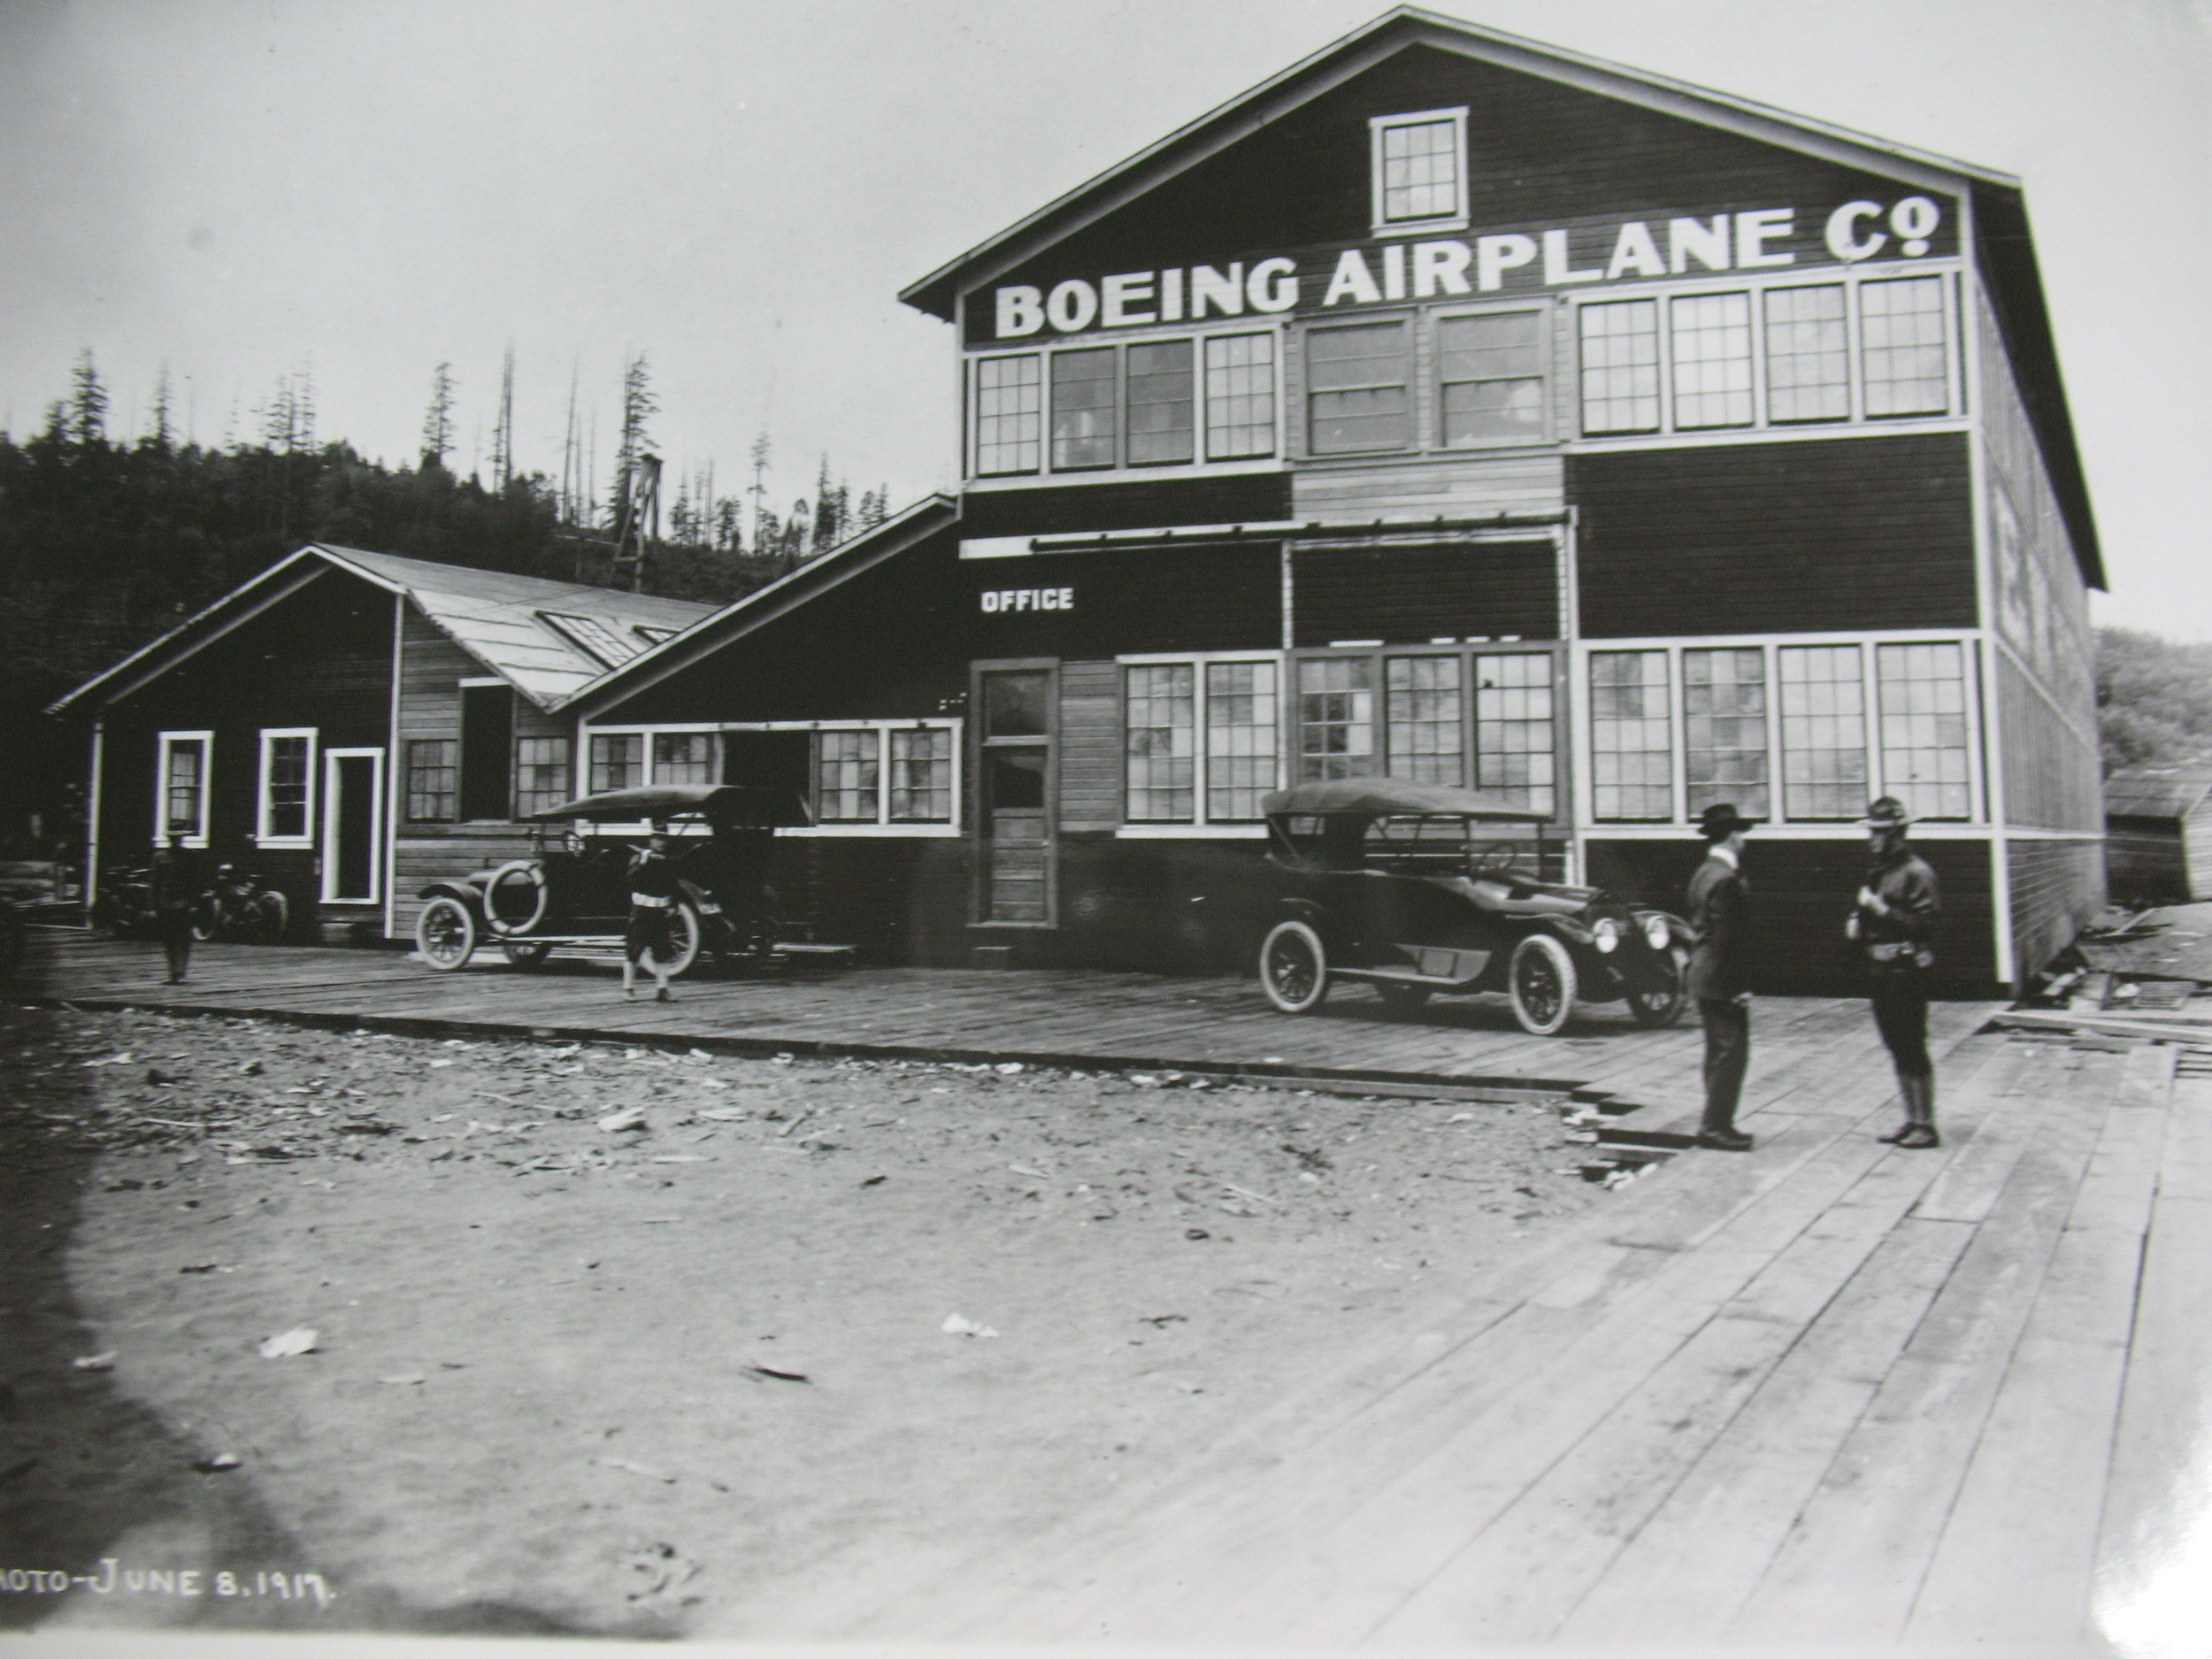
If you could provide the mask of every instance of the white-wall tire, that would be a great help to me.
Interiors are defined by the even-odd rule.
[[[1525,937],[1516,948],[1509,961],[1508,977],[1513,1011],[1517,1023],[1530,1034],[1552,1036],[1563,1030],[1572,1015],[1578,989],[1578,977],[1571,956],[1565,946],[1549,933],[1534,933]]]
[[[467,964],[479,939],[475,919],[468,906],[450,896],[442,895],[430,899],[419,916],[416,931],[417,949],[426,965],[438,972],[454,972]]]
[[[490,933],[498,937],[528,933],[537,928],[544,919],[549,902],[549,887],[541,864],[532,859],[512,860],[495,871],[484,884],[485,926]],[[501,887],[518,877],[533,889],[530,913],[522,919],[502,918],[497,908]]]
[[[1264,938],[1258,955],[1258,976],[1264,994],[1275,1008],[1287,1013],[1307,1013],[1318,1008],[1329,994],[1330,976],[1326,949],[1317,932],[1304,921],[1288,920],[1278,924]]]

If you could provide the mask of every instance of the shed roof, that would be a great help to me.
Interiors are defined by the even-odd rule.
[[[120,697],[219,639],[261,609],[330,570],[344,572],[406,597],[423,616],[482,665],[542,708],[550,708],[602,675],[715,612],[714,606],[506,572],[457,566],[328,544],[309,543],[50,706],[53,715]]]
[[[2104,783],[2107,817],[2184,818],[2212,793],[2212,759],[2132,767],[2114,772]]]

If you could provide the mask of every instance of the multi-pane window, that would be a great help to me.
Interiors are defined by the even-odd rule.
[[[413,823],[452,822],[456,816],[458,768],[458,741],[452,739],[410,740],[406,751],[406,818]]]
[[[644,739],[641,733],[594,733],[589,741],[589,793],[595,794],[641,787],[645,782],[643,764]]]
[[[704,785],[717,782],[716,735],[710,733],[660,733],[653,734],[653,781],[657,785]]]
[[[1206,665],[1206,810],[1212,821],[1259,819],[1261,797],[1276,787],[1279,724],[1276,664],[1265,661],[1215,663]]]
[[[1377,772],[1371,664],[1369,657],[1303,658],[1298,664],[1299,780],[1304,781],[1368,776]]]
[[[1870,418],[1947,412],[1949,405],[1943,279],[1933,276],[1866,282],[1860,288],[1863,368],[1866,413]]]
[[[1409,325],[1402,319],[1348,326],[1311,328],[1306,336],[1310,448],[1317,456],[1404,448],[1412,442]]]
[[[1474,657],[1476,787],[1537,811],[1555,811],[1555,753],[1552,665],[1549,655],[1525,652]]]
[[[180,835],[197,840],[206,835],[206,790],[208,769],[208,740],[203,736],[175,736],[165,734],[161,741],[161,836]]]
[[[1456,656],[1389,657],[1385,662],[1386,738],[1390,775],[1413,781],[1458,787],[1463,784],[1461,662]]]
[[[1694,818],[1709,804],[1731,803],[1747,818],[1768,816],[1768,771],[1764,652],[1759,649],[1686,649],[1682,654],[1686,811]]]
[[[818,736],[816,816],[820,822],[874,822],[878,818],[879,733],[872,729],[822,731]]]
[[[1580,308],[1582,428],[1586,435],[1652,432],[1660,428],[1658,303],[1647,299],[1585,304]]]
[[[1127,349],[1127,459],[1131,465],[1189,463],[1194,459],[1194,388],[1192,342],[1178,340],[1131,345]]]
[[[1670,303],[1671,347],[1673,362],[1674,424],[1678,430],[1747,426],[1754,419],[1752,343],[1748,294],[1739,292],[1677,297]]]
[[[1375,128],[1376,222],[1381,226],[1407,225],[1454,217],[1463,211],[1461,122],[1452,115],[1442,118],[1378,123]]]
[[[1878,645],[1876,653],[1884,793],[1900,797],[1916,817],[1962,819],[1971,816],[1966,677],[1962,648],[1953,642]]]
[[[518,818],[565,804],[572,799],[572,740],[565,735],[519,738],[516,746],[516,813]],[[611,787],[631,787],[620,783]]]
[[[1051,357],[1051,465],[1056,471],[1112,467],[1116,461],[1117,351],[1112,346],[1055,352]]]
[[[1439,372],[1442,442],[1452,446],[1540,440],[1545,435],[1540,312],[1523,311],[1442,318],[1438,324]]]
[[[305,733],[264,733],[262,738],[263,774],[257,841],[304,840],[310,833],[310,800],[312,735]]]
[[[1191,664],[1132,665],[1125,670],[1125,752],[1127,820],[1133,822],[1187,821],[1194,816],[1196,761],[1195,669]]]
[[[1651,650],[1595,652],[1590,657],[1593,814],[1601,820],[1663,820],[1672,818],[1671,738],[1666,652]]]
[[[1867,801],[1868,764],[1862,663],[1857,646],[1784,647],[1778,652],[1783,759],[1783,808],[1791,819],[1854,819],[1863,810]]]
[[[1210,460],[1272,456],[1275,449],[1275,341],[1271,333],[1212,336],[1205,341],[1207,458]]]
[[[1041,445],[1041,365],[1038,354],[980,358],[976,373],[977,472],[982,475],[1034,472],[1040,465]]]
[[[953,732],[946,727],[896,727],[890,731],[890,784],[889,818],[898,822],[949,822],[952,815]]]
[[[1763,296],[1769,419],[1775,425],[1845,420],[1850,412],[1846,291],[1841,283],[1768,289]]]

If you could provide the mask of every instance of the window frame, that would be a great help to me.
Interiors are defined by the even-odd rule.
[[[1291,653],[1277,650],[1233,650],[1215,652],[1131,653],[1117,656],[1117,761],[1118,837],[1128,839],[1265,839],[1265,818],[1218,818],[1212,814],[1210,802],[1214,756],[1209,741],[1209,670],[1216,665],[1265,663],[1275,668],[1274,780],[1267,794],[1287,787]],[[1128,815],[1128,669],[1185,665],[1193,671],[1194,755],[1191,818],[1172,819],[1132,819]]]
[[[1424,358],[1433,357],[1433,349],[1423,337],[1423,312],[1417,307],[1399,310],[1367,311],[1302,319],[1297,334],[1301,403],[1299,434],[1302,459],[1326,462],[1420,453],[1437,446],[1424,442]],[[1373,390],[1388,382],[1369,387],[1316,388],[1312,371],[1311,342],[1317,334],[1386,327],[1398,327],[1403,340],[1404,379],[1406,439],[1401,443],[1350,449],[1323,449],[1316,445],[1314,400],[1318,396],[1349,390]]]
[[[1748,434],[1809,435],[1922,422],[1958,422],[1969,416],[1961,288],[1955,264],[1901,265],[1793,268],[1767,274],[1713,273],[1691,280],[1612,285],[1559,296],[1571,310],[1574,396],[1565,447],[1647,444],[1662,442],[1742,442]],[[1870,415],[1866,410],[1862,293],[1866,285],[1916,280],[1937,281],[1942,302],[1947,408],[1941,412]],[[1847,415],[1838,417],[1774,419],[1770,389],[1768,296],[1778,290],[1824,287],[1843,289]],[[1685,426],[1678,423],[1673,317],[1677,302],[1732,295],[1745,296],[1750,324],[1752,420],[1746,426]],[[1652,301],[1657,308],[1657,424],[1650,428],[1590,432],[1586,427],[1583,312],[1588,306]]]
[[[657,784],[656,739],[664,735],[763,732],[818,733],[868,729],[878,733],[875,816],[872,818],[827,821],[779,829],[777,834],[797,837],[942,838],[960,836],[964,806],[964,720],[957,717],[932,717],[805,720],[675,722],[580,727],[577,735],[588,757],[591,739],[603,736],[634,736],[641,740],[645,787]],[[941,818],[900,818],[891,817],[891,733],[918,728],[949,732],[948,816]],[[809,810],[816,810],[820,760],[819,741],[810,741],[807,763]],[[716,764],[721,764],[726,747],[716,742]],[[628,831],[643,827],[639,825],[603,826]]]
[[[1664,819],[1600,818],[1595,813],[1594,786],[1578,792],[1573,826],[1603,839],[1631,839],[1657,832],[1686,833],[1695,820],[1688,810],[1687,704],[1685,651],[1760,649],[1764,676],[1768,807],[1763,821],[1771,828],[1817,834],[1835,833],[1858,822],[1863,803],[1840,816],[1793,816],[1788,804],[1788,747],[1784,743],[1781,652],[1787,648],[1851,649],[1857,656],[1868,801],[1893,791],[1886,773],[1880,719],[1879,647],[1949,644],[1960,651],[1969,813],[1963,818],[1926,818],[1922,820],[1940,832],[1986,835],[1997,822],[1991,798],[1992,781],[1985,755],[1982,634],[1971,629],[1929,629],[1850,634],[1818,633],[1579,640],[1571,649],[1572,693],[1577,705],[1571,733],[1578,775],[1590,778],[1595,756],[1589,658],[1613,651],[1661,651],[1667,658],[1673,816]]]
[[[164,730],[157,733],[157,764],[153,808],[154,847],[165,848],[169,841],[168,811],[170,787],[170,757],[174,748],[196,743],[200,750],[200,774],[197,785],[196,827],[183,836],[185,847],[204,851],[209,847],[211,809],[212,729],[195,730]]]
[[[545,792],[526,788],[526,764],[533,766],[557,764],[565,770],[569,780],[563,789],[568,800],[579,797],[575,788],[576,769],[576,748],[574,733],[565,732],[517,733],[512,741],[511,786],[514,816],[518,819],[526,818],[528,812],[544,809],[537,806],[526,807],[526,799]],[[534,761],[525,763],[523,745],[534,742],[554,742],[565,746],[565,758],[557,763]],[[565,804],[565,801],[557,800],[550,804]]]
[[[1049,450],[1048,369],[1042,347],[1018,351],[992,351],[970,354],[966,377],[969,476],[977,479],[1034,477],[1046,471]],[[1038,406],[1033,417],[1037,424],[1036,436],[1029,441],[1035,448],[1036,458],[1030,465],[985,470],[982,462],[984,446],[980,383],[983,365],[988,362],[1011,361],[1026,359],[1037,365],[1036,396]]]
[[[458,822],[459,798],[460,740],[457,737],[410,737],[405,740],[402,754],[402,796],[399,803],[402,825],[449,825]],[[415,757],[417,748],[434,743],[450,745],[451,753],[450,764],[440,769],[451,774],[451,788],[445,793],[451,804],[445,816],[415,817],[411,809],[418,792],[413,784],[419,772]]]
[[[1470,105],[1369,117],[1371,234],[1376,237],[1407,236],[1466,229],[1470,223],[1470,161],[1467,132]],[[1385,157],[1386,134],[1394,129],[1448,122],[1451,126],[1455,169],[1454,202],[1449,212],[1415,219],[1392,219],[1386,214]]]
[[[315,846],[318,815],[317,765],[319,728],[308,726],[259,728],[254,843],[260,849],[311,849]],[[303,739],[306,743],[303,829],[299,833],[280,835],[271,831],[272,799],[271,757],[275,740]]]
[[[1426,379],[1425,395],[1433,426],[1433,442],[1422,443],[1417,429],[1415,449],[1456,455],[1502,448],[1519,448],[1556,442],[1557,428],[1554,386],[1556,365],[1553,314],[1560,309],[1546,296],[1534,300],[1478,305],[1456,304],[1431,307],[1422,315],[1429,337],[1425,342],[1416,332],[1416,380]],[[1455,444],[1448,440],[1445,410],[1445,386],[1490,383],[1482,381],[1446,381],[1444,371],[1444,325],[1456,319],[1532,314],[1537,319],[1537,350],[1540,414],[1536,434],[1526,437],[1486,439]],[[1425,351],[1431,369],[1425,378],[1418,366]]]

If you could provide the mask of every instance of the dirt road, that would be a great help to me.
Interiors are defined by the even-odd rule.
[[[1355,1346],[1409,1317],[1441,1276],[1461,1283],[1608,1195],[1580,1179],[1556,1112],[1540,1106],[1371,1101],[1134,1077],[893,1063],[811,1063],[306,1032],[250,1022],[11,1010],[0,1014],[0,1239],[9,1273],[0,1297],[0,1624],[182,1624],[606,1634],[811,1634],[779,1622],[777,1587],[850,1563],[935,1563],[1030,1536],[1126,1482],[1158,1480]],[[311,1351],[265,1358],[264,1340],[304,1330]]]

